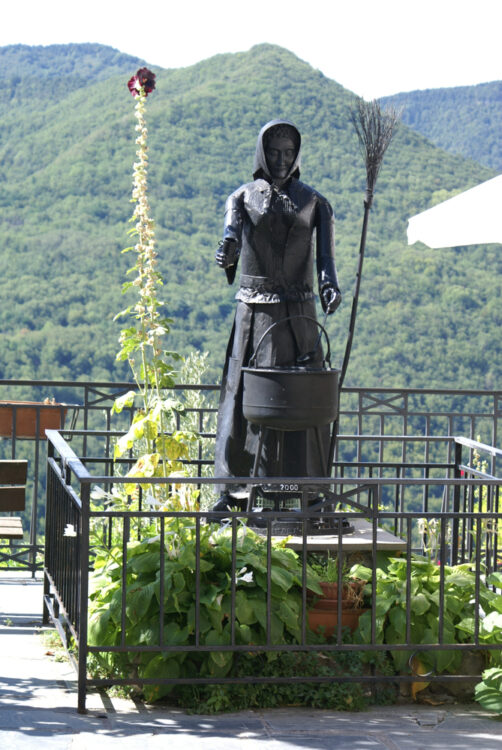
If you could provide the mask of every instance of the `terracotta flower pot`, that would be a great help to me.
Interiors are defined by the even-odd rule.
[[[337,629],[338,621],[338,583],[321,581],[320,586],[323,592],[323,596],[311,595],[313,606],[308,612],[309,627],[316,632],[322,632],[327,637],[332,636]],[[341,595],[342,611],[342,627],[348,627],[352,632],[356,629],[359,617],[367,610],[362,607],[362,591],[365,585],[365,581],[354,580],[343,583]]]
[[[330,610],[318,609],[317,607],[308,611],[308,622],[310,629],[315,632],[322,633],[327,637],[331,637],[336,632],[338,623],[338,613],[336,609],[329,611]],[[368,610],[363,608],[359,609],[342,609],[342,627],[348,627],[352,633],[357,628],[359,617]]]
[[[342,601],[351,601],[356,597],[358,597],[361,589],[361,582],[357,581],[351,582],[344,582],[342,586]],[[338,599],[338,583],[321,581],[320,586],[323,592],[324,597],[328,599]]]

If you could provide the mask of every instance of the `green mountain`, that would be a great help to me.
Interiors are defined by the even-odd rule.
[[[500,133],[500,124],[502,120],[502,80],[473,86],[445,88],[402,93],[380,100],[385,106],[390,105],[402,110],[402,121],[411,128],[425,136],[436,145],[452,153],[472,159],[489,168],[502,172],[502,141]]]
[[[103,378],[127,377],[129,371],[115,362],[119,327],[112,316],[126,305],[120,291],[130,259],[120,252],[128,243],[132,165],[135,157],[134,102],[125,83],[142,62],[98,45],[67,45],[46,48],[0,47],[0,66],[3,88],[11,93],[0,102],[0,327],[2,356],[0,378]],[[349,115],[355,96],[284,49],[262,44],[246,53],[218,55],[186,69],[157,70],[157,88],[147,99],[150,163],[149,186],[168,313],[173,319],[170,347],[184,353],[193,348],[210,351],[209,381],[218,380],[233,316],[235,287],[229,287],[214,260],[227,194],[251,178],[255,139],[262,124],[279,115],[295,122],[304,136],[302,179],[317,188],[333,204],[337,221],[337,263],[345,303],[327,323],[337,365],[343,357],[357,262],[366,173]],[[437,148],[403,124],[390,147],[380,175],[370,222],[357,328],[346,383],[352,385],[494,387],[500,375],[500,250],[497,246],[437,251],[406,246],[406,219],[456,191],[466,189],[494,175],[491,170]]]

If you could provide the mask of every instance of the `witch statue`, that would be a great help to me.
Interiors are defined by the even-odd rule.
[[[216,263],[224,269],[229,284],[233,283],[240,262],[240,275],[235,318],[226,353],[218,416],[215,455],[215,476],[225,478],[249,476],[257,453],[259,427],[244,419],[242,407],[242,368],[246,367],[262,336],[275,322],[284,321],[281,325],[273,326],[260,345],[255,364],[262,368],[295,366],[302,355],[315,349],[312,366],[322,367],[323,355],[316,323],[309,319],[316,318],[314,290],[314,234],[317,277],[320,300],[325,313],[334,313],[341,301],[334,259],[334,221],[332,208],[323,196],[299,180],[301,136],[296,127],[286,120],[272,120],[259,132],[254,163],[253,181],[238,188],[226,201],[223,238],[216,255]],[[326,475],[313,428],[300,431],[288,431],[283,436],[283,456],[281,470],[277,473],[277,434],[269,430],[260,455],[259,476],[317,477]],[[246,488],[236,482],[222,485],[221,496],[212,510],[246,509]]]

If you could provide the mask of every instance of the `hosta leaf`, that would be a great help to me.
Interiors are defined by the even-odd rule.
[[[250,625],[256,622],[258,618],[255,612],[254,606],[254,602],[249,600],[244,591],[239,590],[236,592],[235,609],[235,615],[237,620],[242,624]]]
[[[159,557],[159,552],[146,552],[130,558],[127,568],[138,574],[152,573],[158,570],[160,562]]]
[[[152,583],[145,585],[136,583],[128,586],[126,596],[126,615],[132,623],[138,623],[145,615],[155,594],[155,585]]]
[[[482,682],[475,687],[475,699],[480,703],[483,708],[497,713],[502,714],[502,669],[498,668],[491,668],[482,673]]]
[[[95,610],[89,617],[88,632],[88,640],[90,645],[113,645],[115,641],[119,636],[119,632],[111,621],[111,611],[107,608]]]
[[[406,611],[402,607],[398,606],[399,607],[394,607],[388,611],[389,620],[394,630],[402,634],[401,637],[403,639],[406,632]],[[394,643],[399,642],[394,640]]]
[[[271,569],[271,578],[272,582],[280,587],[284,591],[289,591],[294,582],[294,575],[289,571],[283,568],[272,566]]]
[[[189,631],[188,626],[181,628],[176,622],[170,621],[164,626],[164,641],[165,645],[180,645],[188,643],[188,637]]]
[[[281,601],[276,611],[278,616],[284,623],[287,629],[294,634],[297,634],[300,626],[298,615],[294,612],[286,601]]]
[[[426,596],[422,593],[411,597],[411,611],[413,616],[419,616],[423,614],[430,608],[430,604]]]
[[[482,620],[482,626],[483,630],[487,633],[499,633],[502,637],[502,614],[498,612],[492,611]]]

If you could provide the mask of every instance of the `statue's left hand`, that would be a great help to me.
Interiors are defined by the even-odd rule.
[[[341,294],[339,290],[332,286],[327,286],[322,289],[321,294],[321,301],[324,312],[331,314],[337,309],[341,302],[342,298]]]

